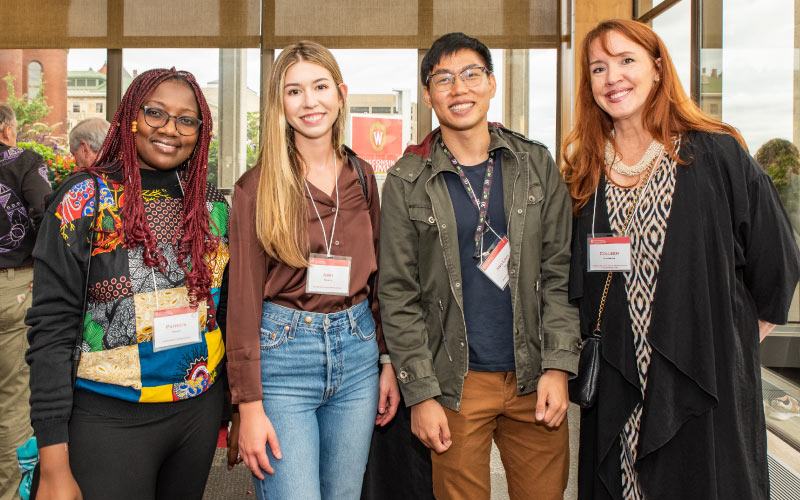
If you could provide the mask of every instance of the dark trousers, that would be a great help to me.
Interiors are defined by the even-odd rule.
[[[394,419],[384,427],[375,427],[360,500],[434,500],[433,494],[430,450],[421,443],[417,437],[412,434],[410,422],[410,408],[401,400],[397,413]]]
[[[76,390],[69,430],[70,437],[69,450],[70,466],[85,500],[198,500],[202,498],[215,451],[224,401],[222,384],[218,381],[205,393],[189,400],[171,403],[132,403]]]

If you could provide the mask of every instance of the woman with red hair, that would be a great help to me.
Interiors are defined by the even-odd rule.
[[[41,457],[37,499],[201,499],[215,449],[224,400],[220,378],[224,350],[220,320],[224,319],[223,275],[228,260],[227,235],[229,208],[224,198],[207,180],[207,165],[212,126],[211,114],[198,84],[190,73],[158,68],[141,73],[126,90],[95,164],[64,182],[49,203],[34,251],[34,298],[27,317],[30,345],[26,358],[31,367],[31,418]]]
[[[785,323],[800,271],[792,228],[769,178],[747,153],[743,139],[733,127],[708,117],[685,95],[664,43],[648,26],[634,21],[614,20],[601,23],[586,36],[580,52],[581,72],[576,109],[576,126],[564,142],[562,172],[572,196],[575,217],[569,298],[579,306],[583,338],[598,330],[602,338],[597,402],[582,411],[579,474],[580,499],[769,499],[765,426],[760,387],[759,342],[776,324]]]

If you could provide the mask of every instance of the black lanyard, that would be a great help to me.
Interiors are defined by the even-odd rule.
[[[487,223],[487,217],[492,179],[494,159],[494,151],[490,151],[483,184],[483,188],[480,202],[479,202],[474,190],[464,172],[462,167],[446,146],[443,141],[439,141],[444,152],[456,170],[463,185],[474,206],[478,209],[478,222],[474,238],[475,244],[475,249],[472,255],[476,258],[480,258],[481,246],[481,239]]]

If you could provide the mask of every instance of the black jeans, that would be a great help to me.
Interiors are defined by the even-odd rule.
[[[70,466],[85,500],[198,500],[202,498],[215,451],[224,401],[223,384],[218,380],[206,393],[185,401],[169,403],[131,403],[79,390],[75,392],[72,417],[69,426],[70,441],[69,446]]]

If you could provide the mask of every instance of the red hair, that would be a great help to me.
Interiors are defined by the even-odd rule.
[[[743,139],[736,129],[705,114],[685,93],[666,47],[658,35],[645,24],[630,20],[609,20],[600,23],[585,36],[579,54],[581,72],[575,107],[575,126],[568,135],[561,148],[562,165],[561,170],[573,201],[573,210],[576,216],[594,193],[605,168],[604,153],[606,141],[613,141],[612,134],[613,124],[611,117],[597,105],[593,96],[589,66],[590,49],[593,42],[598,39],[606,53],[613,55],[609,48],[608,37],[611,32],[616,32],[640,46],[647,52],[653,62],[660,61],[656,68],[660,75],[660,80],[655,82],[645,102],[642,116],[643,126],[653,138],[663,144],[669,156],[684,164],[688,163],[679,159],[673,139],[693,130],[730,134],[746,147]]]
[[[122,213],[122,229],[125,242],[129,248],[142,247],[143,259],[146,266],[158,268],[161,272],[166,272],[166,260],[159,249],[145,217],[136,145],[136,135],[132,130],[132,122],[136,121],[139,109],[157,86],[168,80],[181,81],[193,90],[199,107],[202,123],[193,152],[187,161],[179,167],[184,193],[180,241],[173,241],[178,262],[186,276],[186,286],[192,303],[210,297],[211,272],[205,255],[215,252],[219,239],[210,232],[211,220],[206,206],[207,172],[208,153],[213,125],[211,114],[206,101],[193,74],[173,69],[149,69],[134,79],[124,95],[112,121],[112,125],[93,165],[85,170],[96,176],[119,172],[124,189]]]

